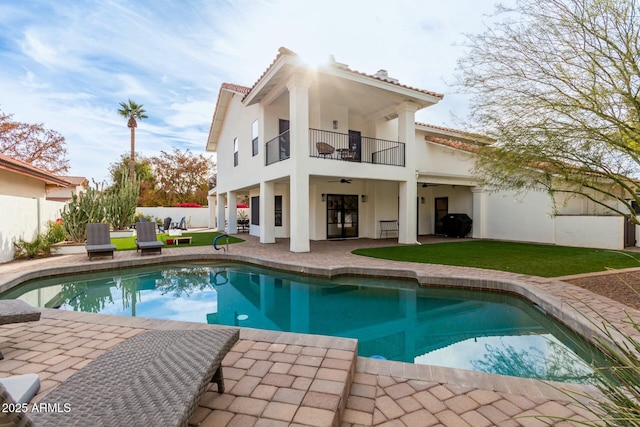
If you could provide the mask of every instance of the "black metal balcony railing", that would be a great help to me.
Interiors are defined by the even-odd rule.
[[[314,157],[346,161],[397,166],[405,167],[405,144],[401,142],[364,137],[354,133],[350,134],[344,134],[336,132],[313,129],[309,129],[310,156]],[[265,164],[268,165],[290,158],[290,134],[288,130],[265,143]]]
[[[310,156],[328,159],[332,159],[346,161],[388,165],[405,167],[405,144],[401,142],[385,140],[367,137],[363,137],[356,133],[346,134],[315,129],[309,129]]]
[[[265,145],[265,164],[268,165],[290,158],[290,138],[289,129],[269,141]]]

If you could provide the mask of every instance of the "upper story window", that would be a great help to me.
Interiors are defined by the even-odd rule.
[[[238,166],[238,137],[234,138],[234,166]]]
[[[258,155],[258,122],[257,120],[252,123],[252,156],[254,156]]]

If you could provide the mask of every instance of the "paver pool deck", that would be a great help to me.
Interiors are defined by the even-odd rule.
[[[587,386],[550,385],[537,381],[435,366],[419,365],[357,357],[357,341],[349,339],[268,331],[242,328],[239,341],[223,361],[226,393],[219,395],[214,384],[203,396],[189,425],[216,426],[443,426],[516,426],[571,425],[562,419],[586,420],[594,417],[557,389],[566,387],[597,396],[595,388]],[[621,326],[626,312],[639,319],[640,312],[614,301],[561,281],[479,269],[390,261],[351,255],[354,248],[395,244],[394,240],[357,240],[312,242],[310,253],[290,253],[288,239],[279,239],[276,244],[261,245],[256,238],[240,235],[247,242],[231,245],[228,254],[209,247],[166,247],[162,254],[142,257],[134,251],[116,252],[115,259],[105,258],[89,262],[86,255],[68,255],[36,260],[0,264],[0,292],[27,278],[97,269],[114,269],[145,264],[216,259],[251,262],[259,265],[321,275],[353,273],[413,277],[422,283],[488,288],[519,293],[572,327],[590,335],[590,322],[575,312],[598,313]],[[0,350],[6,357],[0,361],[0,376],[37,372],[41,379],[41,389],[34,401],[40,400],[52,389],[111,347],[145,330],[209,328],[213,326],[203,324],[42,309],[41,321],[0,326]],[[442,240],[423,239],[423,243]],[[556,418],[537,418],[538,414]]]

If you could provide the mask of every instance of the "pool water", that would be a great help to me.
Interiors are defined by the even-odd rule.
[[[185,266],[169,265],[54,278],[29,282],[2,294],[0,298],[20,298],[35,306],[52,307],[68,310],[208,323],[341,337],[357,338],[359,355],[406,362],[460,368],[521,377],[570,382],[590,382],[593,372],[589,365],[598,358],[596,350],[576,335],[521,298],[503,293],[434,287],[421,287],[411,281],[356,277],[341,277],[328,280],[296,275],[237,264],[193,264]]]

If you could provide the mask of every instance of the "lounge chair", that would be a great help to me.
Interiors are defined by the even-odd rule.
[[[100,223],[91,223],[87,225],[87,237],[86,248],[90,261],[95,256],[106,256],[111,255],[112,259],[114,256],[114,251],[116,250],[116,246],[111,243],[108,224]]]
[[[4,417],[17,415],[28,419],[39,426],[186,426],[208,384],[216,381],[219,393],[224,393],[224,388],[221,361],[239,338],[239,330],[230,328],[217,329],[154,331],[144,332],[110,349],[66,380],[47,395],[38,404],[59,407],[61,411],[18,413],[20,414],[0,413],[0,426]],[[0,397],[7,395],[0,384]],[[70,408],[68,412],[63,411],[65,407]]]
[[[137,236],[136,241],[137,247],[137,251],[140,250],[142,255],[155,252],[161,253],[163,242],[157,240],[156,233],[156,227],[155,223],[147,222],[139,222],[136,224]]]
[[[21,300],[0,300],[0,324],[18,323],[32,321],[38,321],[41,315],[40,311]],[[0,354],[0,360],[4,358],[1,352]]]

